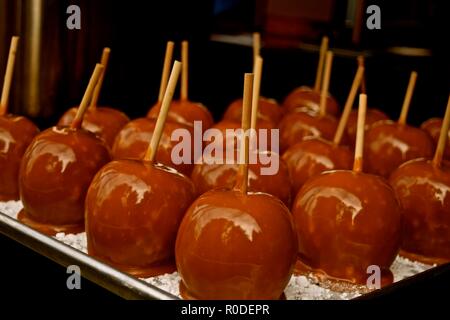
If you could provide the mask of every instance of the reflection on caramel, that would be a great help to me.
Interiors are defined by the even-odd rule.
[[[312,113],[300,112],[295,112],[285,115],[280,124],[280,149],[282,153],[290,147],[308,137],[321,137],[327,140],[332,140],[336,131],[339,122],[333,117],[328,115],[321,117]],[[345,137],[343,137],[343,142],[345,145]]]
[[[353,155],[349,148],[345,146],[336,145],[330,142],[320,138],[306,138],[305,140],[292,146],[283,154],[282,158],[287,164],[292,182],[292,193],[294,197],[306,181],[310,178],[325,171],[339,169],[351,169],[353,162]]]
[[[113,145],[112,153],[114,159],[132,159],[139,160],[143,159],[151,140],[156,123],[155,119],[139,118],[128,123],[118,134]],[[157,152],[156,159],[157,161],[174,168],[186,175],[190,175],[193,168],[193,153],[191,156],[191,163],[185,163],[175,164],[172,160],[171,154],[173,149],[179,142],[177,141],[171,141],[171,136],[175,129],[184,129],[191,133],[191,137],[193,137],[192,127],[186,126],[182,124],[169,121],[166,121]],[[194,140],[190,139],[192,154],[194,150]]]
[[[431,158],[433,154],[434,144],[428,133],[420,129],[406,125],[401,125],[391,121],[379,121],[372,126],[366,133],[365,137],[364,152],[364,166],[366,171],[375,174],[388,178],[395,169],[403,163],[409,160],[422,157],[427,158]]]
[[[272,161],[277,161],[279,164],[262,164],[259,157],[254,163],[250,163],[248,169],[248,187],[250,191],[257,192],[263,192],[268,193],[280,199],[285,205],[289,207],[291,203],[291,183],[287,166],[278,155],[269,151],[259,153],[263,156]],[[239,170],[239,165],[237,159],[237,149],[234,154],[233,164],[226,164],[226,155],[218,157],[207,157],[203,159],[203,163],[195,165],[191,177],[197,189],[199,195],[204,193],[212,189],[221,187],[232,189],[236,184],[236,177]],[[272,165],[278,169],[275,173],[270,175],[266,174],[262,174],[262,168],[268,168]],[[218,163],[220,161],[224,162],[222,164]]]
[[[299,110],[308,112],[312,112],[318,115],[320,108],[320,92],[314,91],[310,88],[305,86],[302,86],[292,91],[285,99],[282,106],[286,109],[286,112],[295,112]],[[340,110],[339,106],[335,99],[330,95],[328,95],[326,101],[326,113],[336,117],[339,114]]]
[[[185,176],[173,169],[159,164],[154,165],[144,162],[132,160],[119,160],[110,162],[99,171],[90,185],[86,199],[86,230],[89,254],[132,274],[139,277],[146,277],[174,271],[174,248],[177,231],[185,212],[196,196],[193,183]]]
[[[11,115],[7,115],[5,116],[0,116],[0,201],[19,200],[19,195],[18,178],[21,159],[27,147],[30,143],[35,135],[39,132],[38,128],[30,121],[24,117]]]
[[[211,127],[214,123],[212,115],[209,111],[203,104],[189,101],[190,100],[175,100],[171,102],[171,103],[167,117],[169,121],[180,123],[187,126],[193,126],[195,121],[202,121],[202,129],[205,130]],[[147,115],[148,118],[155,119],[158,117],[160,109],[161,103],[158,102],[150,109]]]
[[[297,241],[294,226],[288,209],[275,197],[261,193],[250,193],[246,195],[238,191],[230,191],[223,189],[217,189],[201,195],[190,207],[182,221],[177,237],[175,253],[178,272],[183,280],[180,284],[181,293],[184,298],[203,299],[279,299],[291,276],[296,259]]]
[[[358,110],[354,109],[350,114],[348,119],[346,128],[347,136],[351,145],[355,145],[357,128]],[[371,108],[366,110],[365,125],[365,130],[368,130],[371,126],[373,124],[381,120],[389,120],[388,116],[378,109]]]
[[[44,131],[35,138],[26,150],[22,160],[19,177],[20,196],[25,209],[21,216],[23,222],[48,234],[53,234],[67,228],[71,229],[77,226],[84,226],[84,206],[85,196],[90,183],[97,171],[110,160],[109,150],[105,143],[92,133],[82,129],[73,129],[65,127],[53,127]]]
[[[105,141],[110,148],[112,147],[115,137],[125,124],[129,122],[129,118],[123,113],[115,109],[104,107],[98,107],[94,108],[89,108],[85,113],[82,124],[82,128],[96,134]],[[69,126],[72,122],[77,112],[77,108],[71,108],[62,116],[58,123],[61,126]]]
[[[283,109],[279,106],[275,100],[262,97],[259,98],[257,121],[258,122],[261,120],[265,122],[270,122],[275,129],[283,116]],[[242,118],[242,98],[234,101],[230,104],[224,114],[223,119],[240,123]]]
[[[443,161],[440,167],[435,167],[431,161],[423,159],[415,159],[401,165],[391,176],[390,181],[403,208],[403,224],[402,249],[408,256],[426,263],[439,263],[450,262],[450,163]]]
[[[427,131],[433,139],[436,145],[437,145],[439,138],[442,125],[442,119],[440,118],[431,118],[424,122],[421,126],[422,129]],[[450,160],[450,130],[448,134],[449,137],[447,141],[447,144],[445,148],[444,155],[445,159]]]
[[[367,268],[372,265],[379,266],[384,276],[382,283],[385,284],[392,280],[389,269],[397,254],[400,246],[401,226],[401,209],[392,189],[384,179],[377,176],[345,170],[325,172],[312,178],[306,182],[296,197],[292,212],[297,229],[299,244],[299,258],[303,264],[318,273],[331,279],[337,279],[357,284],[366,284],[368,276]]]

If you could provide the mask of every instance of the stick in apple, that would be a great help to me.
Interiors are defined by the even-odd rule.
[[[362,172],[363,166],[363,156],[364,142],[365,124],[365,120],[367,105],[367,96],[364,94],[359,94],[359,101],[358,118],[357,127],[356,144],[355,149],[354,160],[353,171],[358,172]]]
[[[322,39],[320,49],[320,53],[319,60],[316,73],[316,77],[314,86],[313,90],[318,92],[320,91],[323,73],[323,71],[325,59],[326,54],[328,50],[328,45],[329,41],[328,37],[324,36]]]
[[[248,175],[249,153],[249,137],[248,132],[250,127],[251,115],[252,98],[253,82],[254,75],[250,73],[246,73],[244,77],[243,105],[242,118],[242,125],[241,123],[243,139],[241,139],[240,151],[239,168],[236,178],[236,182],[235,189],[236,189],[245,194],[247,193],[248,185]]]
[[[159,92],[158,98],[158,102],[161,102],[163,99],[165,91],[166,91],[167,83],[169,77],[170,69],[172,62],[173,53],[174,47],[174,42],[170,41],[168,41],[166,47],[165,55],[162,73]]]
[[[181,100],[188,100],[188,52],[189,50],[188,45],[189,47],[188,41],[182,41],[182,56],[181,60],[182,66],[181,93]]]
[[[407,116],[409,111],[410,103],[411,105],[411,100],[414,90],[417,78],[417,72],[413,71],[411,73],[407,89],[403,103],[400,116],[398,122],[398,123],[402,125],[406,124]]]
[[[109,59],[111,49],[107,47],[106,46],[103,50],[103,51],[100,64],[103,66],[103,71],[95,87],[91,101],[90,108],[95,108],[97,105],[100,93],[102,87],[105,74]]]
[[[92,74],[85,92],[83,96],[82,100],[75,116],[71,124],[71,128],[76,129],[80,129],[83,121],[84,115],[89,105],[89,102],[91,98],[96,85],[103,71],[104,67],[100,64],[96,64],[93,74]]]
[[[332,65],[333,57],[333,53],[329,50],[326,55],[325,70],[323,80],[323,84],[321,89],[320,102],[319,113],[321,117],[325,116],[326,114],[326,103],[329,89],[329,85],[330,81]]]
[[[155,159],[158,147],[163,131],[165,123],[171,102],[175,91],[181,68],[181,62],[175,60],[172,70],[162,102],[161,107],[156,123],[151,140],[143,160],[153,163]]]
[[[438,142],[437,146],[433,160],[433,165],[437,167],[439,167],[442,161],[443,155],[447,144],[449,128],[450,126],[450,94],[449,97],[443,122],[442,125]]]
[[[7,114],[8,107],[10,90],[12,81],[14,68],[17,49],[19,38],[18,36],[13,36],[11,40],[10,48],[7,63],[6,71],[5,73],[3,86],[0,103],[0,116]]]
[[[333,142],[335,145],[339,145],[343,136],[348,119],[351,112],[358,89],[363,81],[364,71],[364,67],[359,66],[355,75],[351,88],[344,107],[337,129],[334,137]]]

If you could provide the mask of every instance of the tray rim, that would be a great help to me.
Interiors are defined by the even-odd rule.
[[[0,211],[0,233],[64,267],[75,264],[79,266],[83,271],[82,276],[102,287],[125,299],[177,300],[181,299],[168,292],[142,280],[127,274],[88,255],[62,242],[37,231],[27,226],[15,219]],[[352,299],[353,300],[376,298],[385,293],[404,287],[418,279],[425,279],[429,276],[444,271],[450,272],[450,263],[442,265],[433,266],[429,269],[398,281],[384,287],[361,295]]]
[[[71,265],[78,265],[82,271],[82,276],[102,287],[125,299],[178,300],[179,298],[165,291],[138,278],[131,276],[116,269],[64,243],[37,231],[23,224],[17,220],[0,211],[0,233],[9,238],[42,255],[64,267]]]

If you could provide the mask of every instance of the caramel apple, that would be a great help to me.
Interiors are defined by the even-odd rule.
[[[177,101],[172,101],[172,103],[168,115],[168,120],[189,126],[193,126],[195,121],[198,121],[202,123],[202,132],[210,128],[214,123],[213,117],[207,108],[202,103],[193,102],[188,99],[188,41],[182,41],[182,72],[181,95],[181,99]],[[161,107],[161,103],[167,80],[167,74],[168,74],[173,52],[173,42],[168,42],[166,50],[163,72],[161,79],[160,93],[158,98],[158,102],[149,110],[147,117],[154,119],[157,119]]]
[[[291,187],[289,173],[287,167],[284,162],[280,160],[277,150],[271,152],[272,142],[271,132],[268,132],[266,137],[259,135],[261,127],[255,128],[261,122],[258,118],[258,111],[260,104],[257,102],[258,94],[253,94],[252,103],[251,121],[252,137],[256,139],[251,141],[253,144],[250,152],[251,158],[248,168],[249,172],[248,177],[249,190],[256,192],[265,192],[274,195],[284,202],[287,207],[291,202]],[[237,122],[231,122],[224,120],[219,123],[215,128],[220,130],[224,137],[223,145],[219,145],[220,141],[212,141],[204,151],[201,161],[195,165],[191,177],[200,194],[215,188],[226,188],[230,189],[236,184],[239,168],[237,154],[238,156],[238,142],[243,138],[242,134],[237,131],[232,134],[226,129],[237,129]],[[253,85],[253,90],[258,87],[261,77],[262,59],[259,57],[255,66],[255,75]],[[266,122],[262,125],[270,124]],[[266,141],[259,141],[263,139]]]
[[[421,129],[427,131],[437,145],[439,139],[440,133],[442,126],[443,120],[440,118],[431,118],[426,121],[421,125]],[[444,158],[448,160],[450,159],[450,139],[449,140],[448,138],[446,147],[444,153]],[[448,134],[450,138],[450,133],[450,131]]]
[[[384,113],[378,109],[372,108],[368,108],[366,114],[365,129],[367,130],[375,123],[379,121],[385,120],[389,120],[389,117]],[[357,118],[357,110],[353,110],[350,114],[348,119],[346,131],[347,135],[350,145],[354,145],[356,140]]]
[[[292,183],[292,193],[294,197],[308,179],[325,171],[340,169],[351,169],[352,165],[353,154],[348,147],[337,145],[332,142],[319,138],[314,138],[310,137],[292,146],[283,154],[282,158],[288,167]]]
[[[429,158],[433,155],[433,142],[428,133],[420,129],[411,126],[398,124],[392,121],[381,121],[374,124],[367,132],[365,155],[366,159],[366,170],[371,173],[379,175],[388,178],[393,171],[403,163],[409,160],[422,157]]]
[[[329,115],[325,115],[320,117],[313,113],[299,112],[286,114],[280,124],[280,151],[282,152],[286,151],[289,147],[294,145],[299,142],[308,137],[320,137],[326,140],[332,140],[338,125],[338,121],[333,117]]]
[[[450,163],[442,160],[444,150],[448,142],[448,134],[450,119],[450,96],[444,121],[435,155],[433,160],[421,159],[411,160],[403,164],[393,172],[390,178],[390,182],[403,209],[402,254],[411,259],[420,261],[429,264],[441,264],[450,262]]]
[[[380,286],[393,282],[393,276],[389,269],[399,250],[401,231],[401,209],[392,189],[386,181],[381,177],[362,172],[362,162],[364,131],[364,115],[366,107],[366,95],[360,95],[360,112],[353,170],[344,170],[328,171],[313,177],[306,182],[298,193],[293,206],[292,212],[297,231],[299,244],[298,263],[296,271],[300,273],[312,273],[322,281],[343,282],[365,285],[370,275],[368,267],[375,266],[379,268],[381,277]]]
[[[7,114],[9,96],[13,73],[14,65],[19,37],[13,37],[11,43],[5,75],[0,103],[0,201],[18,200],[19,196],[18,177],[21,160],[25,150],[39,130],[32,122],[24,117],[10,114]]]
[[[123,113],[115,109],[107,107],[96,107],[103,82],[105,71],[108,63],[110,51],[110,48],[104,48],[102,56],[101,63],[104,67],[103,72],[94,90],[89,109],[87,110],[83,121],[82,128],[92,132],[96,134],[106,142],[109,147],[112,147],[116,135],[129,120],[129,118]],[[69,126],[72,122],[76,115],[78,107],[67,110],[58,122],[58,126]]]
[[[286,114],[280,123],[280,149],[282,152],[286,151],[289,147],[301,141],[307,137],[321,137],[328,140],[332,139],[337,128],[338,122],[333,116],[326,114],[326,97],[328,90],[330,79],[333,53],[328,51],[326,59],[326,66],[324,76],[324,83],[322,87],[320,102],[320,111],[318,114],[310,110],[302,112],[299,111]]]
[[[309,87],[303,86],[292,91],[285,99],[283,103],[283,108],[285,113],[298,112],[307,112],[311,113],[316,114],[320,112],[320,103],[321,95],[320,91],[316,91]],[[335,99],[327,92],[326,103],[326,113],[330,115],[335,116],[339,115],[340,111],[339,105]]]
[[[322,40],[320,50],[319,60],[317,68],[315,83],[313,88],[306,86],[302,86],[295,89],[290,93],[288,94],[283,103],[283,107],[286,113],[292,112],[303,111],[315,113],[319,113],[320,111],[321,89],[324,66],[328,49],[328,37],[323,37]],[[335,116],[339,115],[339,106],[335,99],[329,94],[327,89],[326,94],[325,109],[326,113]]]
[[[39,129],[29,120],[22,116],[10,115],[0,116],[0,201],[19,200],[19,194],[18,179],[20,164],[21,160],[26,149],[31,142],[35,135],[39,134]]]
[[[95,107],[87,110],[82,127],[86,130],[94,133],[106,142],[106,144],[111,148],[117,135],[124,126],[129,122],[129,118],[123,113],[115,109],[107,107]],[[78,108],[75,107],[68,110],[61,118],[58,122],[58,126],[68,126],[73,120],[77,112]]]
[[[203,104],[189,101],[190,100],[177,100],[172,102],[170,108],[168,116],[168,120],[172,122],[180,123],[186,126],[193,126],[195,121],[201,122],[203,131],[208,129],[213,126],[214,122],[211,114],[208,110]],[[157,116],[160,110],[160,103],[158,103],[153,107],[151,108],[147,115],[148,118],[153,119],[157,118]]]
[[[89,254],[138,277],[147,277],[175,271],[174,258],[174,246],[179,225],[186,210],[195,198],[195,187],[189,179],[172,168],[163,165],[154,161],[169,107],[180,71],[180,63],[176,61],[162,102],[161,112],[157,120],[155,132],[143,160],[121,160],[113,161],[104,166],[96,175],[89,188],[86,199],[86,231]]]
[[[99,169],[111,159],[107,145],[94,134],[81,128],[82,119],[92,92],[103,67],[98,64],[91,78],[77,114],[70,127],[53,127],[46,130],[36,136],[28,147],[22,159],[19,176],[19,183],[20,195],[24,208],[19,214],[18,219],[33,228],[50,235],[60,232],[70,233],[81,232],[84,228],[84,201],[89,184]]]
[[[422,157],[427,158],[431,158],[433,153],[434,144],[432,138],[424,130],[407,125],[406,120],[417,76],[417,72],[412,72],[403,105],[400,117],[397,123],[392,121],[380,121],[376,123],[367,131],[365,147],[366,169],[369,173],[376,174],[388,178],[393,171],[403,163],[409,160]]]
[[[276,128],[278,124],[281,120],[283,116],[283,110],[277,103],[274,99],[270,99],[262,97],[260,97],[259,100],[258,117],[258,121],[262,121],[271,123],[272,127]],[[237,99],[230,104],[224,114],[223,119],[239,123],[239,122],[242,117],[242,99]]]
[[[228,299],[232,300],[249,299],[280,299],[292,273],[297,251],[297,240],[290,212],[280,200],[266,193],[254,193],[247,190],[248,173],[249,141],[248,137],[242,140],[241,149],[244,161],[240,165],[239,177],[234,189],[216,189],[203,194],[191,205],[183,219],[177,237],[175,250],[177,269],[181,277],[180,292],[184,299]],[[244,114],[243,128],[245,132],[250,126],[249,116],[251,96],[250,97],[252,75],[247,74],[244,89]]]
[[[291,203],[291,182],[287,165],[280,158],[278,154],[270,151],[258,152],[258,158],[255,157],[256,163],[249,163],[248,186],[250,192],[262,192],[270,194],[280,199],[285,205],[289,207]],[[238,175],[239,167],[237,163],[232,164],[222,163],[213,163],[218,159],[217,155],[212,159],[204,158],[202,164],[196,164],[192,173],[191,178],[199,195],[216,188],[223,188],[232,189],[235,184]],[[278,168],[275,174],[263,174],[263,167],[268,169],[269,165],[262,165],[259,157],[264,157],[272,160],[271,166]],[[222,159],[224,163],[226,159],[225,155]],[[237,150],[233,153],[237,155]],[[277,162],[276,166],[273,162]]]
[[[95,177],[89,189],[86,200],[86,231],[89,254],[102,260],[138,277],[148,277],[175,271],[173,255],[175,240],[179,225],[186,210],[195,198],[194,184],[185,176],[173,169],[158,163],[152,163],[148,161],[128,160],[117,160],[109,163],[102,168]]]
[[[353,104],[359,87],[361,83],[364,71],[364,67],[358,67],[341,117],[332,142],[319,138],[310,137],[290,147],[283,155],[283,160],[287,163],[293,186],[293,195],[295,196],[305,182],[311,177],[324,171],[338,169],[351,169],[352,165],[353,154],[348,147],[340,145],[351,110]]]
[[[128,122],[117,135],[112,150],[112,155],[114,159],[130,159],[141,160],[144,156],[154,133],[156,126],[156,120],[145,118],[139,118]],[[172,157],[172,151],[179,142],[171,139],[172,134],[177,130],[188,130],[193,136],[193,129],[180,123],[171,122],[167,121],[162,132],[161,140],[156,157],[156,161],[173,168],[186,175],[190,175],[193,168],[193,163],[184,163],[174,164]],[[193,145],[193,141],[191,141],[191,150],[194,150]]]

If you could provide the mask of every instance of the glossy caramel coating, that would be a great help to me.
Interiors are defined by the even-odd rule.
[[[129,118],[123,113],[115,109],[107,107],[98,107],[94,108],[89,108],[85,113],[82,124],[82,128],[96,134],[105,141],[110,148],[112,148],[115,138],[119,131],[129,122]],[[71,108],[62,116],[58,123],[61,126],[69,126],[72,122],[77,112],[77,108]]]
[[[142,160],[148,148],[156,123],[155,119],[143,118],[139,118],[129,122],[118,134],[113,145],[112,154],[114,159],[129,159]],[[175,164],[172,160],[171,154],[173,149],[180,141],[171,141],[171,134],[178,129],[188,130],[193,138],[192,128],[175,122],[166,121],[157,152],[156,161],[176,169],[180,172],[189,176],[193,168],[193,160],[189,163],[185,163]],[[191,139],[191,149],[193,152],[193,139]]]
[[[240,300],[245,299],[279,299],[291,276],[296,257],[297,247],[297,238],[290,213],[280,200],[270,195],[262,193],[252,193],[244,194],[239,191],[231,191],[224,189],[217,189],[208,192],[199,197],[190,207],[182,221],[177,237],[175,251],[177,268],[181,277],[180,290],[183,298],[198,299]]]
[[[177,231],[186,210],[195,198],[194,186],[188,178],[175,170],[160,164],[153,164],[135,160],[116,160],[109,163],[99,171],[90,185],[86,199],[86,229],[88,249],[89,254],[132,274],[139,277],[146,277],[174,271],[174,248]]]
[[[280,123],[280,148],[281,152],[286,151],[291,146],[302,141],[305,137],[321,137],[327,140],[332,140],[335,134],[339,122],[334,117],[327,115],[321,117],[312,113],[300,112],[293,112],[286,115]],[[343,144],[346,139],[347,138],[343,137]]]
[[[262,97],[260,97],[259,100],[257,120],[258,122],[262,120],[263,121],[272,123],[273,127],[277,127],[283,116],[283,110],[274,99],[270,99]],[[234,121],[240,123],[242,118],[242,105],[243,101],[242,98],[234,101],[229,105],[223,116],[223,120],[227,120]]]
[[[308,87],[303,86],[293,90],[284,100],[283,105],[285,112],[294,112],[297,110],[307,111],[308,112],[319,113],[320,107],[320,92],[315,91]],[[334,98],[330,95],[328,95],[326,101],[326,113],[336,117],[340,112],[340,108],[338,104]]]
[[[306,138],[306,139],[294,145],[287,150],[282,157],[288,167],[292,183],[292,190],[294,199],[297,193],[303,185],[308,179],[325,171],[340,169],[351,169],[353,165],[353,152],[346,146],[336,145],[329,141],[319,138]]]
[[[367,172],[389,178],[390,174],[403,163],[409,160],[417,158],[431,158],[434,151],[434,142],[427,132],[421,129],[406,125],[401,125],[392,121],[379,121],[373,125],[365,134],[364,154],[364,165]]]
[[[25,117],[13,115],[7,115],[5,116],[0,116],[0,201],[19,200],[19,191],[18,180],[20,164],[23,155],[26,149],[34,137],[39,133],[39,129],[29,120]]]
[[[357,124],[358,114],[358,110],[354,109],[350,114],[348,119],[346,129],[347,135],[349,142],[354,147],[356,139]],[[381,111],[373,108],[369,108],[366,112],[365,125],[365,130],[367,130],[375,123],[382,120],[389,120],[389,117]]]
[[[66,127],[52,127],[37,135],[27,149],[22,159],[19,177],[20,196],[24,207],[22,219],[25,223],[37,227],[42,223],[44,232],[52,234],[64,229],[64,226],[84,226],[84,203],[87,190],[94,176],[101,167],[111,160],[109,149],[103,141],[92,133],[83,129],[73,129]],[[45,225],[51,226],[48,229]]]
[[[270,168],[269,164],[262,164],[259,158],[255,157],[253,162],[249,164],[248,183],[249,190],[253,192],[263,192],[268,193],[280,199],[288,208],[291,203],[291,183],[287,166],[276,153],[272,153],[269,151],[259,153],[268,157],[273,156],[272,161],[279,163],[272,168],[278,168],[274,174],[263,174],[262,168]],[[226,155],[219,159],[224,163],[221,164],[216,161],[217,157],[211,158],[211,160],[203,159],[203,163],[195,165],[191,176],[192,180],[195,185],[199,195],[215,188],[226,188],[230,189],[234,187],[236,183],[236,177],[239,170],[239,165],[237,161],[237,150],[235,150],[235,164],[226,164]]]
[[[172,100],[167,117],[169,121],[180,123],[187,126],[193,126],[195,121],[202,121],[202,129],[205,130],[213,126],[214,122],[212,115],[209,111],[203,104],[194,102],[187,100]],[[149,111],[147,115],[148,118],[154,119],[158,118],[159,113],[161,104],[157,102]]]
[[[299,260],[305,265],[326,278],[344,281],[357,284],[366,284],[368,276],[367,268],[372,265],[378,265],[382,272],[382,285],[393,281],[393,277],[389,269],[399,250],[401,233],[401,208],[391,187],[383,178],[373,175],[345,170],[338,170],[323,173],[312,178],[306,182],[296,197],[292,212],[298,233],[299,247]]]
[[[426,121],[421,125],[421,129],[422,129],[428,132],[434,141],[437,146],[438,142],[442,125],[443,120],[440,118],[431,118]],[[450,160],[450,132],[449,130],[447,144],[445,148],[444,154],[444,158],[448,160]]]
[[[392,173],[390,182],[403,208],[403,219],[402,250],[409,257],[429,264],[450,262],[450,162],[443,161],[439,167],[435,167],[430,160],[416,159],[405,163]]]

